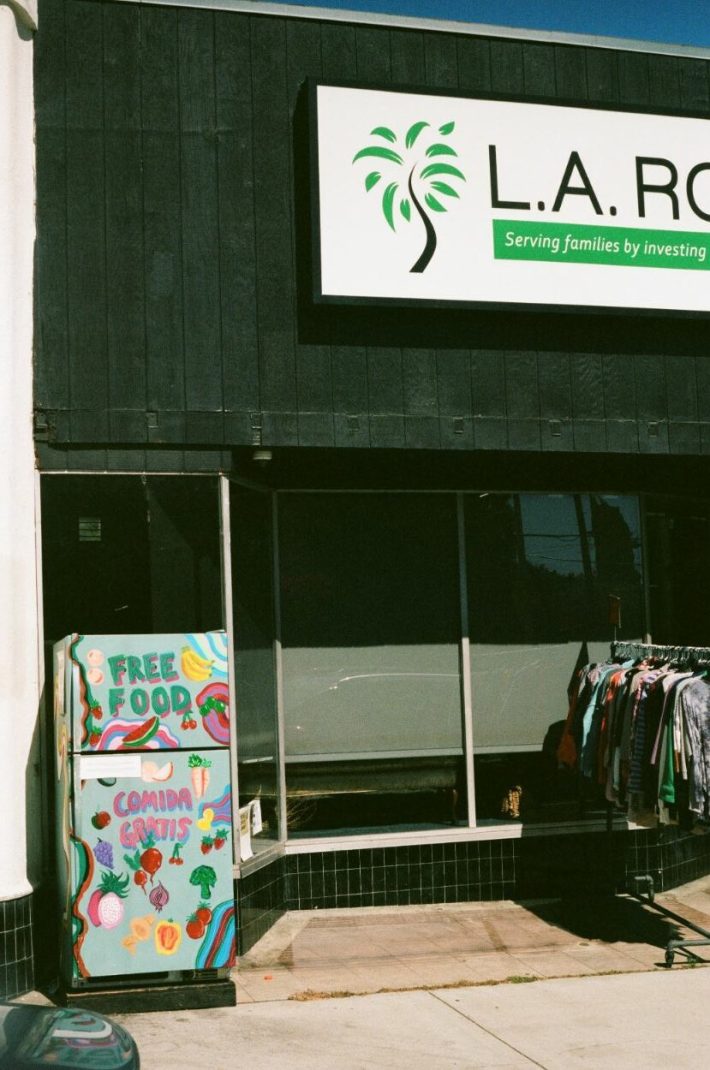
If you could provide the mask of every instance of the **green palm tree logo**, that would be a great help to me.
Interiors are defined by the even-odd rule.
[[[407,223],[411,221],[413,205],[425,228],[425,245],[419,257],[410,269],[410,273],[422,273],[433,257],[437,244],[437,235],[430,213],[442,213],[448,210],[440,197],[459,198],[458,191],[449,183],[453,179],[465,182],[466,178],[459,168],[441,157],[455,158],[459,155],[447,141],[435,140],[419,155],[424,142],[419,142],[419,136],[431,125],[425,121],[418,121],[408,128],[404,138],[403,155],[395,147],[399,140],[393,130],[385,126],[375,127],[369,134],[388,143],[370,145],[357,152],[353,159],[353,164],[364,158],[374,158],[408,169],[405,192],[401,192],[399,181],[388,182],[382,196],[381,206],[385,220],[392,230],[396,230],[397,207],[402,220]],[[375,170],[365,176],[365,188],[368,193],[382,178],[382,172]],[[438,135],[447,138],[454,130],[455,122],[448,122],[438,128]]]

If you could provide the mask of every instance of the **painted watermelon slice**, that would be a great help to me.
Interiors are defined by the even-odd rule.
[[[160,720],[159,716],[155,715],[145,721],[140,723],[123,737],[122,743],[122,747],[135,748],[139,748],[145,746],[148,742],[157,732],[160,726]]]

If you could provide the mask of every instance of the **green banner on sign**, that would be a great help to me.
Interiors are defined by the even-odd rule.
[[[573,225],[522,220],[496,219],[493,224],[494,255],[496,259],[574,263],[604,264],[622,266],[690,270],[710,270],[710,233],[587,225]]]

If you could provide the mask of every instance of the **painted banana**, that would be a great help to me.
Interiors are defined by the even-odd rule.
[[[181,656],[181,665],[184,675],[189,679],[196,681],[202,681],[208,679],[212,674],[213,662],[204,658],[198,654],[191,648],[186,646],[182,649]]]

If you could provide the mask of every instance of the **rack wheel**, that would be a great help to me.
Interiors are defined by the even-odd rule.
[[[674,960],[674,951],[668,948],[665,953],[665,966],[668,968],[672,967]]]

